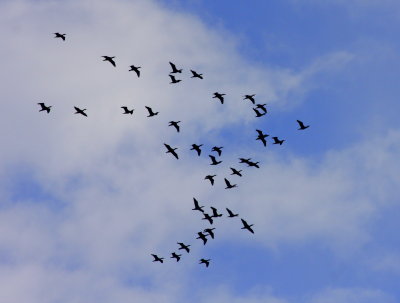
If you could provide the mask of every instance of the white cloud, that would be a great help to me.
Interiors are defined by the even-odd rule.
[[[395,302],[394,298],[387,294],[382,291],[373,289],[351,288],[339,288],[335,289],[328,289],[315,296],[311,301],[311,303],[364,303],[383,302],[388,303]]]

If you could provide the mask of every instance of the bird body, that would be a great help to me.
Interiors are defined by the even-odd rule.
[[[200,211],[204,213],[204,212],[203,210],[204,206],[200,206],[198,200],[197,202],[196,198],[193,198],[194,204],[194,208],[191,210],[196,210]]]
[[[200,261],[199,264],[205,264],[207,268],[208,266],[209,268],[209,266],[211,259],[205,259],[203,258],[198,261]]]
[[[224,147],[220,147],[214,146],[211,151],[214,151],[218,153],[218,156],[221,156],[222,152],[222,148]]]
[[[66,34],[61,34],[57,32],[53,34],[56,36],[53,38],[61,38],[64,42],[66,38],[66,36],[65,38]]]
[[[198,237],[195,239],[201,239],[203,241],[203,245],[204,245],[208,242],[207,241],[206,235],[205,235],[201,232],[196,233],[198,234]]]
[[[39,103],[37,104],[41,106],[41,110],[40,108],[39,112],[43,111],[47,111],[45,112],[50,113],[51,107],[53,106],[46,106],[45,103]]]
[[[154,260],[151,262],[158,262],[163,263],[164,258],[159,257],[155,254],[150,254],[153,256]]]
[[[258,131],[258,135],[256,139],[256,140],[260,140],[266,148],[266,143],[267,143],[265,139],[265,138],[269,136],[268,134],[264,134],[261,130],[256,129],[257,133]]]
[[[211,217],[213,218],[222,217],[222,214],[219,214],[217,209],[214,207],[209,207],[211,208],[213,213]]]
[[[138,75],[136,76],[140,77],[140,73],[139,69],[142,67],[139,66],[137,67],[133,65],[130,66],[131,69],[128,71],[133,71]]]
[[[175,258],[178,263],[181,258],[181,255],[179,255],[174,252],[172,253],[171,254],[171,258]]]
[[[177,79],[176,80],[175,76],[171,75],[168,76],[172,79],[171,80],[170,84],[175,84],[180,82],[181,81],[183,80]]]
[[[239,216],[237,215],[239,214],[234,214],[230,209],[226,208],[227,211],[229,215],[227,216],[231,218]]]
[[[267,113],[266,104],[257,104],[256,107],[257,108],[261,109],[264,113],[265,115]]]
[[[165,153],[170,153],[177,159],[179,159],[178,154],[174,151],[178,148],[173,148],[169,145],[164,143],[165,147],[167,148],[167,152]]]
[[[285,140],[279,140],[278,137],[273,137],[271,138],[275,141],[274,142],[273,144],[277,144],[282,145]]]
[[[222,105],[224,102],[224,97],[222,97],[226,95],[227,94],[223,94],[216,92],[215,92],[213,97],[211,98],[218,98],[220,101]]]
[[[182,250],[185,250],[188,254],[190,251],[189,247],[192,245],[185,245],[185,244],[181,242],[177,242],[178,245],[180,245],[180,248],[178,250],[184,249]]]
[[[180,130],[180,128],[178,124],[182,121],[170,121],[169,124],[169,126],[172,126],[176,128],[177,132],[181,131]]]
[[[225,178],[224,177],[225,184],[226,182],[226,188],[224,189],[231,189],[238,186],[236,185],[238,184],[233,184],[233,186],[230,182],[230,181]]]
[[[171,62],[169,62],[170,65],[172,69],[172,72],[169,73],[182,73],[182,69],[177,69],[175,64]]]
[[[189,70],[192,72],[192,77],[190,78],[196,78],[203,79],[202,75],[204,74],[200,74],[193,70]]]
[[[300,128],[297,130],[304,130],[310,127],[310,125],[305,126],[303,122],[299,120],[297,120],[298,123]]]
[[[252,228],[251,227],[255,224],[250,224],[250,225],[243,219],[241,219],[243,226],[241,229],[246,229],[250,231],[250,232],[254,234],[254,232]]]
[[[215,236],[215,235],[213,231],[214,230],[216,229],[214,228],[208,228],[204,229],[204,232],[208,233],[211,237],[213,240]]]
[[[215,183],[214,178],[215,177],[217,176],[215,175],[208,175],[203,179],[208,180],[209,180],[212,186],[213,184],[214,186],[214,181]]]
[[[76,111],[75,114],[80,114],[86,117],[87,117],[87,114],[83,111],[86,111],[86,109],[81,109],[75,106],[74,107]]]
[[[209,155],[210,158],[212,162],[210,165],[217,165],[223,162],[221,161],[217,161],[215,157],[211,155]]]
[[[204,145],[202,144],[198,145],[196,144],[192,144],[192,148],[189,150],[195,150],[197,153],[199,157],[201,155],[201,151],[200,147]]]
[[[259,168],[259,162],[255,162],[249,161],[245,163],[249,166],[247,167],[254,167]]]
[[[132,116],[134,109],[130,110],[125,106],[120,107],[123,109],[124,109],[124,113],[122,114],[131,114]]]
[[[211,225],[213,224],[213,221],[212,216],[208,215],[210,214],[204,213],[203,214],[204,218],[203,216],[202,220],[208,220]]]
[[[147,117],[152,117],[159,114],[159,112],[155,112],[152,110],[153,109],[147,106],[144,107],[148,110],[149,114]]]
[[[265,113],[260,113],[257,108],[253,108],[253,110],[256,114],[256,117],[261,117],[265,115]]]
[[[232,171],[231,175],[237,175],[241,177],[242,177],[242,173],[241,175],[242,170],[237,170],[234,168],[230,167],[230,168]]]
[[[246,100],[246,99],[253,103],[254,105],[255,103],[255,98],[254,100],[255,94],[251,94],[253,95],[248,95],[242,96],[245,98],[242,100]]]
[[[114,57],[108,56],[101,56],[104,58],[103,61],[107,61],[111,63],[115,68],[116,66],[116,64],[114,60],[115,57],[113,56]]]

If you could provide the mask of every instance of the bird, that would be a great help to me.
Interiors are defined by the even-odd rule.
[[[214,229],[215,231],[215,228],[207,228],[203,230],[205,231],[204,232],[208,233],[211,237],[213,240],[215,235],[213,231]]]
[[[180,248],[178,250],[184,249],[182,250],[185,250],[188,254],[190,251],[189,247],[192,245],[185,245],[185,244],[181,242],[177,242],[178,245],[180,245]]]
[[[223,162],[221,161],[216,161],[216,158],[214,156],[210,155],[209,156],[211,159],[212,163],[209,165],[217,165]]]
[[[227,211],[229,215],[227,216],[231,218],[239,216],[237,215],[239,214],[234,214],[230,209],[226,208]]]
[[[211,98],[218,98],[220,101],[222,105],[224,102],[224,97],[222,97],[226,95],[227,94],[223,94],[216,92],[215,92],[213,97]]]
[[[171,75],[168,76],[172,79],[171,80],[170,84],[175,84],[180,82],[181,81],[183,80],[177,79],[176,80],[175,76]]]
[[[157,262],[157,261],[161,263],[163,263],[164,258],[160,257],[159,257],[155,254],[151,254],[154,258],[155,259],[151,262]]]
[[[204,218],[203,216],[202,220],[208,220],[211,225],[213,224],[213,221],[212,216],[208,215],[210,214],[204,213],[203,214]]]
[[[197,198],[193,198],[194,204],[194,208],[191,210],[196,210],[200,211],[204,213],[203,209],[204,207],[205,206],[200,206],[197,200],[195,199]]]
[[[174,252],[172,253],[171,254],[171,258],[175,258],[178,263],[181,258],[181,255],[179,255]]]
[[[265,113],[260,113],[257,108],[253,108],[253,110],[256,114],[256,117],[261,117],[265,115]]]
[[[285,140],[279,140],[278,137],[272,137],[274,141],[275,142],[272,144],[277,144],[282,145]]]
[[[197,153],[199,157],[201,155],[201,151],[200,147],[204,145],[202,144],[198,144],[200,145],[194,144],[192,144],[192,148],[189,150],[195,150]]]
[[[209,207],[211,208],[213,213],[211,217],[213,218],[222,217],[222,214],[219,214],[216,208],[214,207]]]
[[[138,75],[136,76],[140,77],[140,73],[139,69],[142,67],[139,66],[137,67],[133,65],[130,65],[130,70],[128,71],[133,71]]]
[[[120,107],[123,109],[124,109],[124,113],[122,114],[131,114],[132,116],[134,109],[130,110],[125,106]]]
[[[46,106],[45,103],[38,103],[39,106],[40,104],[41,110],[40,108],[39,112],[44,111],[48,112],[46,113],[50,113],[50,111],[52,106]]]
[[[174,126],[176,129],[178,133],[180,130],[180,128],[178,124],[179,123],[182,121],[170,121],[169,124],[169,126]]]
[[[205,245],[207,241],[206,235],[205,235],[201,232],[196,233],[198,234],[198,237],[195,239],[201,239],[203,241],[203,245]]]
[[[245,98],[242,100],[246,100],[246,99],[250,101],[254,104],[255,104],[255,99],[254,98],[255,94],[251,95],[247,95],[243,96]]]
[[[151,108],[147,106],[144,107],[148,110],[149,114],[147,117],[151,117],[157,115],[158,115],[159,112],[153,112],[152,108]]]
[[[104,58],[103,61],[107,61],[111,63],[115,68],[116,66],[116,64],[114,60],[112,60],[116,57],[114,55],[113,57],[107,56],[101,56]]]
[[[64,42],[66,38],[66,36],[65,38],[66,34],[61,34],[57,32],[53,34],[56,36],[53,38],[61,38]]]
[[[234,168],[230,167],[230,168],[232,171],[231,175],[237,175],[241,177],[242,177],[242,173],[241,175],[242,170],[237,170]]]
[[[304,130],[308,128],[309,127],[311,126],[309,125],[305,126],[303,122],[299,120],[297,120],[298,123],[300,127],[298,130]]]
[[[256,140],[261,140],[261,142],[262,142],[264,146],[266,146],[266,142],[267,143],[265,139],[265,138],[269,136],[268,134],[264,134],[261,130],[256,129],[256,130],[258,133],[258,138],[257,136]]]
[[[254,232],[252,228],[251,228],[254,224],[249,225],[244,219],[241,219],[243,226],[241,229],[246,229],[250,231],[250,232],[254,234]]]
[[[249,161],[246,163],[248,166],[249,167],[254,167],[259,168],[259,162],[255,162]]]
[[[182,73],[182,69],[177,69],[174,63],[170,62],[169,63],[172,69],[172,72],[170,73]]]
[[[256,107],[257,108],[261,109],[266,115],[267,111],[267,110],[265,106],[267,105],[265,104],[257,104]]]
[[[75,114],[80,114],[87,117],[87,115],[84,111],[87,109],[81,109],[75,106],[74,107],[76,111]]]
[[[222,148],[224,147],[220,147],[214,146],[211,151],[214,151],[218,153],[218,156],[221,156],[222,152]]]
[[[208,180],[209,180],[212,186],[213,184],[214,186],[214,177],[216,177],[216,175],[208,175],[203,179]]]
[[[224,179],[224,180],[226,184],[225,190],[226,189],[231,189],[238,186],[236,185],[238,184],[233,184],[233,186],[230,182],[230,181],[225,178]]]
[[[202,75],[204,74],[200,74],[193,70],[189,70],[192,72],[192,77],[190,78],[198,78],[203,79]]]
[[[178,154],[174,151],[178,148],[173,148],[169,145],[164,143],[164,144],[168,151],[165,153],[170,153],[177,159],[179,159]]]
[[[247,159],[243,158],[239,158],[240,162],[238,163],[244,163],[248,164],[248,162],[252,159],[250,158]]]
[[[203,258],[198,261],[200,261],[199,264],[205,264],[207,268],[208,266],[209,268],[209,266],[211,259],[205,259]]]

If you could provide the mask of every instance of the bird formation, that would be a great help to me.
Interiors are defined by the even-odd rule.
[[[211,213],[206,213],[203,206],[201,206],[196,198],[193,198],[194,207],[192,210],[200,212],[203,216],[201,219],[212,225],[217,218],[223,217],[223,214],[218,212],[217,208],[210,206]],[[248,100],[255,107],[252,107],[256,118],[264,117],[268,112],[265,104],[256,104],[255,98],[256,94],[245,94],[242,100]],[[223,146],[214,146],[210,149],[212,154],[207,154],[211,161],[210,166],[217,166],[223,162],[221,159]],[[208,227],[201,231],[197,232],[197,237],[194,239],[200,239],[204,246],[209,239],[215,239],[215,228]],[[178,74],[182,74],[183,69],[179,68],[173,63],[169,62],[171,69],[169,74],[170,84],[177,84],[183,80],[178,78]],[[260,141],[265,148],[268,144],[266,139],[269,135],[256,128],[257,135],[255,141]],[[171,154],[176,160],[180,160],[177,151],[179,147],[173,147],[165,142],[164,147],[168,150],[165,152]],[[250,158],[239,158],[239,163],[245,164],[249,167],[253,167],[260,168],[259,163],[254,161]],[[226,93],[214,92],[212,98],[217,100],[223,105],[225,101]],[[189,149],[195,151],[199,158],[202,154],[202,150],[203,144],[197,144],[193,143]],[[254,234],[253,228],[254,224],[250,224],[241,217],[242,228]],[[49,115],[53,106],[44,104],[44,102],[37,103],[40,107],[39,112],[45,111]],[[115,56],[108,56],[104,55],[102,60],[110,63],[113,67],[117,67]],[[75,114],[88,117],[87,109],[74,106]],[[182,250],[189,254],[191,245],[180,242],[176,242],[179,246],[178,250]],[[243,177],[242,170],[230,166],[231,176]],[[181,129],[180,125],[181,121],[170,120],[168,126],[173,126],[178,134]],[[236,188],[239,186],[224,177],[225,189],[231,189]],[[141,66],[130,65],[129,72],[134,71],[139,79],[141,75]],[[152,117],[156,116],[160,113],[148,106],[144,106],[148,113],[147,117]],[[217,175],[208,174],[204,179],[209,181],[212,187],[215,184]],[[203,74],[191,69],[191,78],[203,79]],[[281,145],[286,141],[274,135],[272,138],[274,145]],[[133,115],[134,109],[130,109],[126,106],[120,106],[123,110],[122,114],[129,115]],[[183,256],[175,251],[171,253],[170,259],[175,259],[178,263]],[[227,214],[226,218],[232,218],[239,217],[239,215],[226,207]],[[156,254],[151,254],[154,262],[164,263],[165,257],[160,257]],[[299,120],[296,120],[299,126],[298,130],[304,130],[310,127]],[[207,267],[209,267],[211,259],[200,258],[199,264],[203,264]],[[66,41],[66,35],[56,32],[53,37]]]

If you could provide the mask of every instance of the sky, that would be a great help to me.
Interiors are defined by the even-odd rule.
[[[400,86],[399,2],[389,0],[275,0],[271,1],[149,0],[2,0],[0,4],[1,69],[0,160],[0,303],[160,302],[341,303],[399,302],[400,250],[399,231],[400,131],[398,121]],[[203,245],[195,234],[210,225],[192,208],[194,196],[208,213],[212,205],[225,216],[215,220],[215,238]],[[251,102],[242,99],[245,94],[256,94],[256,103],[267,104],[268,114],[255,118]],[[170,60],[183,70],[180,84],[169,84]],[[224,146],[220,165],[212,167],[208,156],[213,146]],[[169,257],[178,249],[177,241],[192,245],[190,253],[179,251],[183,257],[179,263]],[[251,158],[261,164],[259,169],[238,163],[238,157]],[[270,134],[266,148],[257,140],[256,128]],[[164,142],[178,148],[179,160],[166,153]],[[167,125],[170,120],[182,120],[180,134]],[[254,225],[254,235],[242,229],[241,218]],[[200,158],[190,149],[192,143],[203,144]],[[212,98],[214,92],[226,93],[224,105]],[[50,114],[39,111],[38,101],[52,106]],[[140,79],[128,69],[131,64],[142,67]],[[88,118],[74,114],[74,106],[87,109]],[[146,105],[160,112],[157,117],[147,118]],[[116,68],[101,59],[104,55],[115,56]],[[190,68],[203,74],[204,80],[190,78]],[[132,115],[122,115],[121,105],[136,109]],[[239,187],[226,190],[223,178],[227,178]],[[203,177],[208,174],[217,174],[214,187]],[[244,177],[231,176],[230,167],[241,169]],[[226,207],[241,215],[237,218],[226,218]],[[282,146],[272,144],[272,135],[286,140]],[[152,253],[164,257],[164,263],[152,262]],[[311,127],[298,131],[297,118]],[[211,259],[209,268],[197,263],[201,258]],[[54,32],[66,33],[66,41],[54,38]]]

